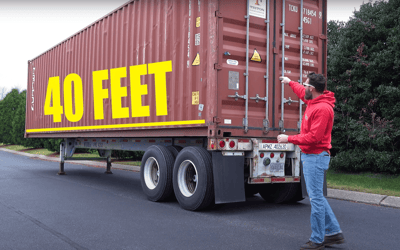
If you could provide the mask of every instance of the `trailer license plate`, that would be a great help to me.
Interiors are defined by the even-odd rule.
[[[283,172],[284,170],[284,163],[271,163],[270,166],[270,172]]]

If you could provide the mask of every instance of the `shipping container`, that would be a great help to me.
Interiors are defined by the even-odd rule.
[[[154,0],[144,1],[132,0],[35,58],[28,62],[28,75],[26,125],[26,138],[63,138],[60,169],[65,159],[72,156],[76,147],[99,149],[109,159],[109,150],[144,150],[153,154],[149,163],[144,157],[142,167],[142,185],[150,200],[162,200],[174,190],[176,196],[183,190],[176,178],[178,184],[166,183],[164,188],[169,190],[155,198],[149,194],[159,186],[151,166],[156,165],[156,172],[162,168],[154,155],[166,150],[173,155],[174,160],[163,159],[165,165],[179,165],[168,170],[168,175],[180,175],[178,169],[185,171],[199,170],[184,159],[181,167],[175,160],[185,154],[200,154],[204,159],[197,164],[204,164],[210,161],[213,174],[207,181],[213,183],[210,193],[216,203],[243,201],[245,185],[285,182],[282,186],[299,185],[301,176],[299,148],[291,144],[278,144],[276,138],[280,133],[295,134],[299,132],[305,105],[293,92],[289,86],[284,86],[278,78],[283,75],[299,82],[305,81],[308,73],[314,72],[326,75],[327,68],[326,23],[326,0]],[[195,173],[193,191],[187,190],[182,199],[177,197],[182,207],[191,210],[203,209],[210,201],[203,201],[196,205],[185,205],[181,200],[192,198],[199,184]],[[258,156],[261,151],[277,153],[268,157],[274,161],[282,154],[286,160],[273,167]],[[244,182],[225,195],[227,189],[232,188],[226,178]],[[236,171],[228,170],[228,166],[236,165]],[[148,183],[152,180],[154,184],[150,189]]]

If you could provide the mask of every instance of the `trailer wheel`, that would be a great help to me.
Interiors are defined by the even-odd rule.
[[[261,187],[259,193],[264,200],[268,202],[277,203],[282,203],[292,201],[294,197],[295,197],[297,193],[299,188],[302,188],[296,183],[279,183],[277,184],[266,184]]]
[[[168,148],[167,149],[173,154],[174,158],[174,160],[182,149],[182,147],[181,146],[171,145],[166,147]]]
[[[154,201],[162,201],[170,198],[173,193],[172,175],[173,169],[174,158],[171,152],[164,146],[153,145],[148,148],[143,156],[141,166],[141,183],[143,191],[149,200]]]
[[[212,166],[212,162],[211,155],[205,149],[198,147],[185,147],[178,155],[175,161],[173,175],[173,186],[175,195],[181,207],[187,210],[195,211],[204,209],[212,205],[214,198],[214,190]]]
[[[297,190],[295,194],[292,199],[291,199],[286,202],[291,203],[295,203],[304,199],[304,198],[302,194],[302,190],[301,183],[297,183],[296,186],[297,186],[296,188]]]
[[[248,197],[252,197],[256,195],[258,192],[259,194],[259,185],[255,184],[250,184],[246,183],[245,186],[245,196]]]

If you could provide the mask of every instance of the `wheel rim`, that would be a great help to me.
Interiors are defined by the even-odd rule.
[[[147,187],[152,190],[156,188],[158,184],[159,180],[159,174],[160,176],[159,169],[159,165],[157,161],[154,157],[150,157],[146,160],[144,168],[144,179]]]
[[[198,180],[198,175],[196,166],[190,160],[186,160],[180,164],[178,171],[178,185],[181,193],[186,197],[190,197],[196,192]]]

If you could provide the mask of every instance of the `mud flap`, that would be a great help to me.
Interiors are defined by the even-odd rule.
[[[213,172],[214,181],[215,203],[217,204],[239,202],[245,201],[246,199],[245,195],[244,172],[244,156],[223,156],[221,152],[212,152]]]
[[[301,182],[302,196],[303,198],[308,197],[307,188],[306,190],[306,185],[303,173],[303,166],[300,160],[300,166]],[[327,187],[326,172],[328,171],[324,171],[324,177],[323,194],[326,198],[327,196]]]

